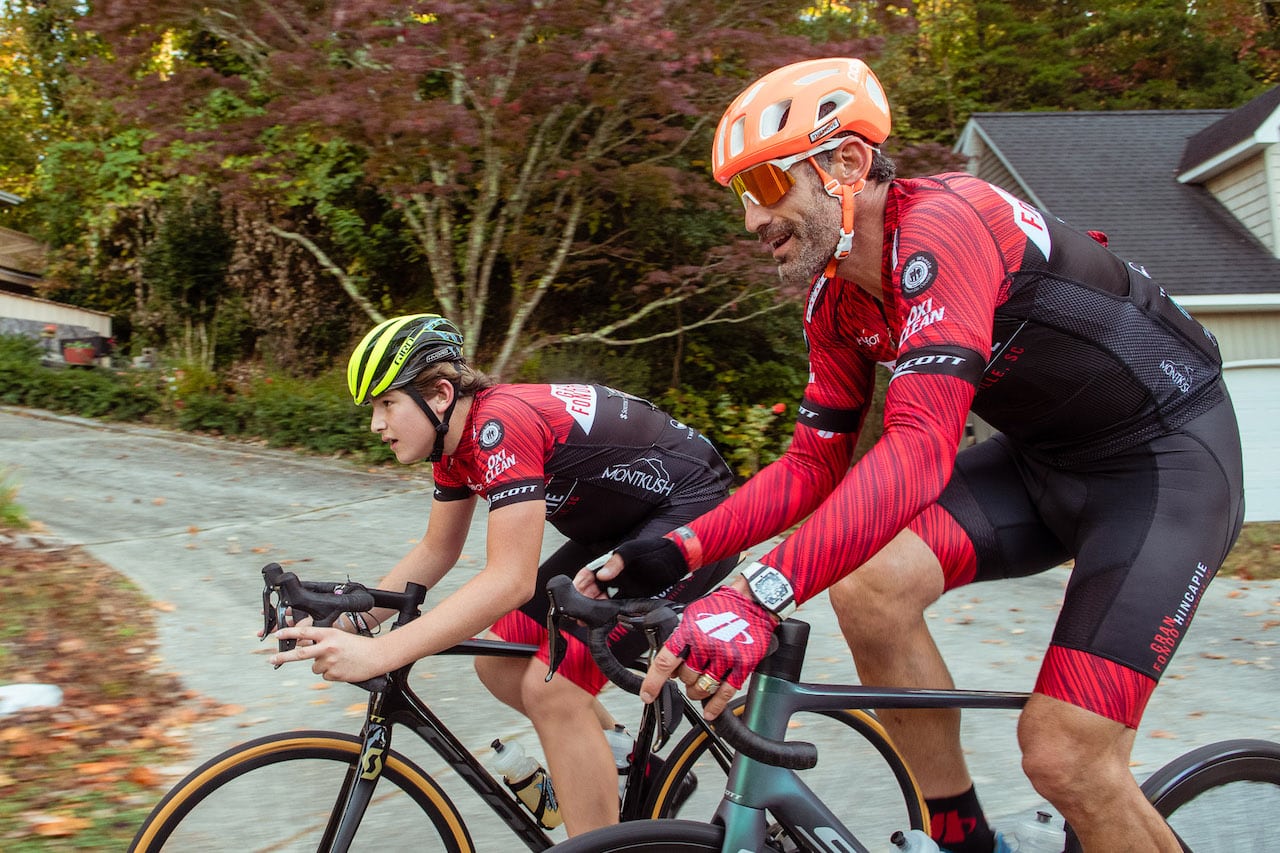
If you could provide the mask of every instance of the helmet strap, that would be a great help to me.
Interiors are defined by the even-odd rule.
[[[836,264],[851,254],[853,244],[855,212],[855,198],[865,187],[866,181],[861,177],[851,185],[841,183],[823,169],[814,159],[810,158],[810,162],[818,174],[828,195],[839,200],[841,204],[841,230],[840,237],[832,258],[827,267],[826,274],[830,278],[834,273]]]
[[[412,383],[403,387],[405,392],[418,404],[434,427],[436,436],[432,451],[426,461],[434,463],[440,461],[443,455],[444,441],[449,428],[449,421],[458,401],[457,386],[451,382],[455,392],[442,417],[438,417],[419,391]]]

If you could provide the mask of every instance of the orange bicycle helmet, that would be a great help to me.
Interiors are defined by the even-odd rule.
[[[876,76],[862,60],[854,58],[828,58],[797,62],[771,72],[744,90],[729,106],[717,126],[712,153],[713,174],[718,183],[727,186],[735,175],[756,165],[809,152],[837,133],[852,131],[877,146],[887,138],[892,127],[888,100]]]

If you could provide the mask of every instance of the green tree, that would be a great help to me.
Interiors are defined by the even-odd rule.
[[[270,7],[231,0],[199,5],[118,0],[99,4],[86,22],[111,43],[117,61],[96,75],[102,93],[156,133],[172,164],[216,182],[228,203],[268,196],[285,202],[290,218],[269,223],[273,234],[304,247],[368,317],[428,306],[456,319],[496,373],[510,372],[534,351],[568,339],[616,344],[677,332],[654,322],[673,304],[715,296],[703,314],[687,313],[684,327],[737,321],[770,308],[772,273],[762,265],[746,273],[707,251],[724,239],[724,230],[706,227],[707,210],[729,211],[724,194],[699,175],[718,108],[759,69],[828,50],[777,32],[777,21],[796,20],[802,4],[710,2],[273,3]],[[373,276],[370,247],[378,242],[400,243],[421,262],[423,272],[407,281],[383,282]],[[678,271],[654,263],[640,244],[689,225],[698,233]],[[601,264],[626,266],[634,288],[601,287]],[[545,308],[559,294],[571,294],[579,309],[566,316]],[[618,223],[618,210],[626,207],[656,211]],[[361,207],[362,192],[383,202]]]

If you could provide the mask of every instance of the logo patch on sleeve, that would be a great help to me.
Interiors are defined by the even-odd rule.
[[[936,278],[937,272],[937,263],[935,257],[927,251],[919,251],[910,256],[905,263],[901,277],[901,291],[905,297],[912,298],[922,293],[930,287]]]
[[[480,447],[485,450],[490,450],[497,446],[503,440],[504,434],[504,429],[500,421],[494,419],[490,419],[481,426],[477,439]]]

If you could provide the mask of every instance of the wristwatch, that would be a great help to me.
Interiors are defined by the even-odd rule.
[[[778,569],[753,561],[741,572],[754,598],[765,608],[781,619],[787,619],[797,608],[794,591],[790,582]]]

